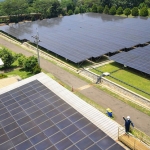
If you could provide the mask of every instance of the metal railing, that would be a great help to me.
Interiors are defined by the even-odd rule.
[[[119,79],[114,77],[111,75],[108,76],[114,79],[114,80],[119,81],[119,82],[124,84],[135,89],[136,90],[141,92],[149,96],[150,96],[150,93],[144,91],[130,84]],[[109,73],[112,74],[118,71],[124,69],[122,68],[115,70]],[[104,73],[102,71],[95,69],[97,68],[91,68],[95,70],[101,74]]]
[[[119,78],[112,77],[114,76],[109,75],[110,77],[122,83],[135,89],[141,92],[150,96],[150,93],[148,93],[134,86],[123,81],[118,79]]]
[[[119,140],[131,149],[134,150],[150,150],[150,137],[141,131],[134,127],[134,128],[131,127],[130,129],[131,133],[125,133],[125,128],[121,126],[119,127],[118,128],[118,140]]]
[[[150,136],[146,135],[145,133],[134,127],[135,128],[131,127],[131,130],[130,128],[132,135],[133,133],[134,137],[138,138],[139,140],[143,142],[149,146],[150,146]]]

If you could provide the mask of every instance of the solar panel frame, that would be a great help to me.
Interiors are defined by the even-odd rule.
[[[134,49],[127,52],[122,52],[113,56],[110,57],[110,59],[115,61],[124,65],[135,69],[145,73],[148,74],[150,74],[150,45],[148,45],[144,47],[139,47]]]
[[[72,148],[78,149],[83,148],[88,148],[91,144],[97,146],[99,150],[100,148],[94,140],[93,141],[93,136],[91,136],[94,132],[98,133],[99,128],[94,125],[87,119],[71,106],[56,95],[57,99],[52,103],[50,101],[48,106],[46,103],[44,107],[35,107],[39,104],[33,103],[33,106],[28,105],[29,108],[25,107],[21,107],[27,105],[21,102],[25,98],[19,95],[18,94],[18,98],[12,97],[18,105],[11,104],[13,109],[9,110],[7,105],[2,104],[5,103],[4,98],[8,96],[3,93],[0,97],[0,103],[3,107],[0,108],[0,110],[4,110],[4,114],[0,114],[1,121],[0,122],[0,150],[11,149],[21,150],[24,149],[35,149],[35,148],[39,150],[44,149],[57,149],[61,150],[65,148],[69,149]],[[28,83],[29,90],[36,90],[36,84],[40,87],[42,87],[49,93],[54,93],[44,87],[42,83],[38,82],[38,83],[32,85]],[[23,95],[27,92],[26,87],[26,83],[21,89],[22,92],[19,94]],[[14,90],[7,92],[8,95],[13,95],[17,92]],[[32,100],[30,95],[27,95],[27,97],[31,102],[37,99]],[[48,113],[54,111],[55,109],[55,113],[49,117]],[[6,121],[6,120],[10,121],[3,125],[3,121]],[[44,101],[46,101],[42,94],[40,94]],[[87,140],[88,144],[82,144]],[[75,140],[76,136],[78,139]],[[7,99],[5,99],[8,103]],[[59,108],[63,108],[63,112],[62,109]],[[77,122],[77,127],[76,125]]]
[[[36,27],[39,33],[41,42],[39,42],[39,46],[43,47],[54,53],[63,57],[75,63],[79,63],[88,59],[92,58],[96,58],[108,53],[112,53],[125,48],[130,48],[136,45],[145,43],[150,41],[150,36],[147,31],[150,30],[150,27],[148,26],[150,19],[143,19],[139,17],[137,18],[125,18],[121,17],[102,14],[92,13],[84,13],[86,14],[81,14],[69,16],[48,19],[31,22],[0,27],[0,29],[9,34],[17,38],[18,39],[22,40],[26,39],[34,43],[33,35],[36,34]]]

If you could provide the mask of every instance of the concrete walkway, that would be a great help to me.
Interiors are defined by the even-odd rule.
[[[144,132],[148,135],[150,136],[150,117],[147,115],[131,107],[117,99],[110,95],[98,89],[93,86],[86,88],[80,91],[82,94],[91,99],[100,105],[104,108],[111,108],[115,117],[115,121],[116,121],[123,126],[124,122],[122,118],[122,116],[125,116],[130,115],[131,118],[134,123],[135,127]],[[57,78],[63,82],[71,87],[73,86],[76,89],[88,85],[88,83],[80,79],[61,68],[46,60],[42,58],[41,59],[41,67],[48,72],[49,72],[55,76]],[[27,56],[29,56],[33,55],[32,53],[28,51],[23,49],[22,47],[10,42],[9,41],[2,38],[0,38],[0,45],[2,45],[8,48],[17,53],[22,53]]]
[[[4,87],[14,83],[17,82],[18,82],[18,81],[17,77],[10,77],[8,78],[0,79],[0,89]]]

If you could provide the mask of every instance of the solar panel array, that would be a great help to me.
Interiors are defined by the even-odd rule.
[[[139,44],[142,44],[150,41],[150,34],[146,31],[150,31],[150,19],[134,18],[127,18],[107,15],[94,13],[88,13],[84,14],[81,14],[56,18],[42,20],[40,21],[31,22],[7,26],[0,27],[0,29],[9,34],[21,40],[26,39],[34,43],[33,35],[36,35],[36,27],[39,33],[41,42],[40,41],[39,45],[75,63],[81,62],[89,58],[98,57],[110,52],[115,52],[121,49],[125,48],[129,48]]]
[[[144,47],[142,47],[144,48],[140,47],[127,52],[122,52],[111,57],[110,58],[110,59],[122,64],[126,66],[128,66],[135,69],[145,73],[148,74],[150,74],[150,45]]]
[[[0,95],[0,150],[8,150],[6,149],[15,150],[46,150],[62,150],[66,149],[69,150],[86,150],[84,149],[93,150],[102,150],[106,149],[111,150],[123,150],[123,148],[108,136],[96,126],[67,103],[50,90],[40,82],[37,80],[35,80],[17,88]]]

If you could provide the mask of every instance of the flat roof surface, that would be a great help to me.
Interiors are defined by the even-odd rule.
[[[34,39],[31,37],[36,35],[36,28],[38,29],[40,40],[39,45],[75,63],[78,63],[85,60],[93,57],[97,57],[101,56],[110,52],[115,52],[121,49],[125,48],[129,48],[139,44],[142,44],[150,41],[150,35],[148,31],[150,31],[150,19],[144,18],[128,18],[108,15],[95,13],[84,13],[86,14],[81,14],[48,19],[25,23],[11,25],[9,26],[4,26],[0,27],[0,29],[9,34],[21,40],[26,39],[34,43]]]
[[[139,47],[134,49],[127,52],[122,52],[111,57],[110,58],[110,59],[122,64],[126,66],[128,66],[135,69],[145,73],[148,74],[150,74],[150,45],[143,47]]]
[[[88,104],[83,101],[72,93],[47,76],[43,73],[39,74],[4,88],[0,92],[0,149],[3,150],[16,148],[14,149],[19,150],[34,149],[39,150],[50,149],[65,150],[63,149],[72,150],[86,150],[84,149],[93,150],[100,150],[104,149],[113,150],[123,150],[124,148],[119,145],[115,140],[117,139],[118,124]]]

